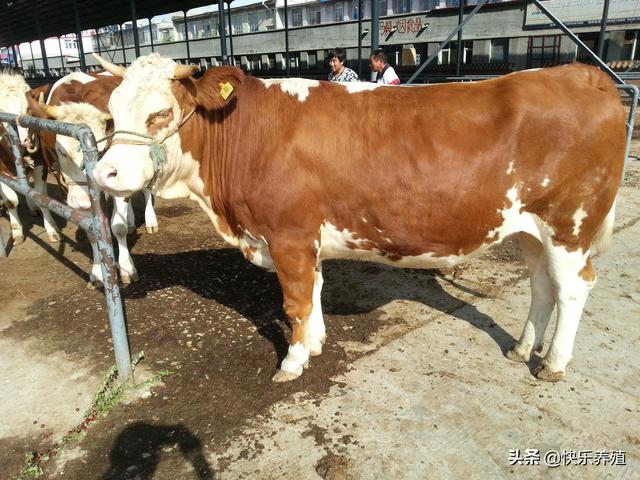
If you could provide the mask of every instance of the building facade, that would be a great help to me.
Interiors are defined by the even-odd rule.
[[[484,6],[464,28],[462,46],[463,73],[498,73],[589,59],[588,53],[578,47],[533,6],[522,0],[504,1],[494,0]],[[327,68],[327,52],[334,47],[346,48],[349,66],[368,71],[368,52],[371,47],[371,0],[322,0],[290,0],[287,12],[290,68],[295,75],[316,76]],[[378,45],[386,50],[392,64],[402,71],[412,71],[436,51],[438,46],[458,24],[458,0],[378,0],[380,8]],[[286,66],[286,49],[284,0],[257,0],[251,4],[225,10],[225,24],[227,61],[259,75],[282,76]],[[146,20],[138,22],[138,38],[141,55],[156,51],[182,62],[199,63],[206,67],[223,63],[220,44],[218,11],[216,4],[208,11],[195,14],[175,13],[160,22]],[[640,0],[612,0],[610,9],[603,59],[609,62],[627,61],[632,68],[640,58],[640,49],[636,48],[640,26]],[[569,26],[590,49],[597,51],[603,0],[590,0],[577,9],[564,0],[549,0],[544,4]],[[135,57],[132,27],[130,23],[122,27],[106,27],[94,32],[92,45],[84,52],[99,51],[116,63],[129,64]],[[438,54],[430,69],[434,73],[450,73],[452,64],[456,62],[458,45],[455,40]],[[478,0],[468,0],[465,10],[467,15]],[[43,66],[36,57],[33,64],[36,71]],[[91,56],[85,56],[87,65],[96,66]],[[61,67],[50,59],[49,66],[54,69]],[[363,62],[357,65],[358,52]]]

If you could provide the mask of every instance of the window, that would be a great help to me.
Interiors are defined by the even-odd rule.
[[[441,0],[420,0],[419,7],[420,11],[426,11],[434,9],[439,7],[440,1]]]
[[[388,9],[387,0],[380,0],[379,3],[379,16],[386,16],[388,12]]]
[[[459,0],[446,0],[446,7],[455,7],[459,6]]]
[[[248,15],[249,32],[255,32],[259,31],[259,26],[258,13],[256,12],[250,12]]]
[[[550,35],[548,36],[541,36],[529,37],[528,45],[527,64],[527,68],[533,68],[550,66],[558,64],[559,62],[560,43],[561,39],[560,35]]]
[[[338,22],[342,22],[344,19],[344,7],[342,3],[340,2],[341,3],[336,3],[334,8],[335,16],[335,21]]]
[[[311,7],[308,7],[308,21],[309,25],[316,25],[321,23],[321,11],[320,6],[315,6]]]
[[[411,0],[393,0],[393,13],[396,14],[400,14],[407,13],[411,12]]]
[[[292,27],[299,27],[303,26],[302,12],[302,8],[294,8],[291,10],[292,22]]]
[[[490,57],[489,62],[508,62],[508,39],[504,38],[499,39],[492,39],[491,43]]]
[[[232,18],[232,30],[233,34],[236,34],[243,33],[243,29],[242,16],[240,15],[233,15]]]

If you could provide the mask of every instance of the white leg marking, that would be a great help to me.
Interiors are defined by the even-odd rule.
[[[127,225],[128,203],[121,197],[114,197],[114,206],[111,225],[113,234],[115,235],[118,245],[118,262],[120,270],[120,275],[122,283],[130,283],[138,280],[138,274],[130,255],[127,243]]]
[[[6,204],[9,216],[11,228],[11,232],[13,239],[15,245],[22,243],[24,240],[23,228],[17,210],[19,200],[16,192],[3,183],[0,183],[0,193],[4,199]]]
[[[548,270],[553,283],[558,308],[557,323],[552,341],[541,368],[546,369],[548,374],[557,373],[555,380],[562,378],[566,366],[571,359],[575,338],[582,313],[589,292],[596,281],[587,281],[581,277],[580,273],[589,257],[589,251],[584,253],[580,250],[573,252],[568,252],[564,247],[554,246],[548,237],[544,244],[548,259]]]
[[[282,361],[281,370],[294,375],[298,376],[302,374],[303,368],[308,361],[309,357],[309,351],[305,349],[304,345],[299,342],[294,345],[289,347],[287,357]]]
[[[144,188],[143,192],[145,200],[145,224],[147,232],[150,233],[158,232],[158,224],[155,212],[153,205],[153,200],[152,195],[150,190]]]
[[[47,233],[50,242],[57,243],[55,242],[60,242],[60,237],[55,223],[48,209],[44,208],[41,208],[43,219],[44,227]],[[47,195],[47,185],[43,178],[43,168],[41,165],[37,165],[34,170],[34,188],[42,194]]]
[[[130,200],[127,204],[127,213],[126,217],[127,221],[127,233],[134,233],[136,229],[135,222],[135,216],[131,199]]]
[[[314,284],[312,300],[312,310],[308,322],[307,337],[310,355],[315,356],[320,355],[326,338],[326,332],[323,318],[321,302],[321,291],[323,284],[323,280],[321,262],[318,262],[317,270],[314,273]]]
[[[87,234],[92,248],[93,257],[93,261],[90,276],[90,283],[87,285],[90,287],[97,287],[101,288],[103,284],[103,279],[102,270],[100,264],[100,257],[96,237],[92,234]]]

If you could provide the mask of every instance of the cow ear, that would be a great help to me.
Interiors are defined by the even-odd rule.
[[[228,105],[236,93],[244,78],[244,73],[239,69],[235,67],[217,67],[207,70],[201,78],[195,82],[196,93],[195,98],[197,105],[209,110],[215,110],[223,108]]]

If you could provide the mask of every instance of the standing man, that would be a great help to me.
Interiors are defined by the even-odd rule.
[[[341,48],[334,48],[329,54],[329,64],[331,68],[331,71],[328,76],[328,80],[334,82],[351,82],[360,80],[357,73],[344,65],[346,58],[346,51]]]
[[[370,62],[371,70],[377,72],[376,84],[377,83],[388,85],[400,85],[400,80],[394,69],[388,64],[386,56],[382,49],[378,49],[373,51],[370,57]]]

